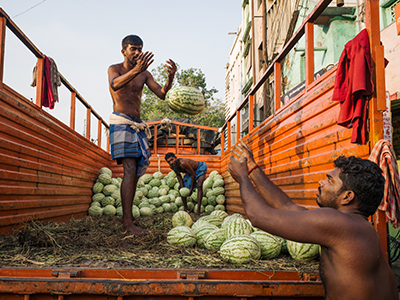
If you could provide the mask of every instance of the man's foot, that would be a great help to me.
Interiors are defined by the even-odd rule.
[[[130,226],[123,226],[123,231],[129,233],[129,234],[138,235],[144,235],[149,233],[149,231],[136,226],[132,224],[128,225]]]

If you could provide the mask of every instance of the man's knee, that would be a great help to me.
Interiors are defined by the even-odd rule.
[[[133,178],[136,176],[137,162],[136,158],[125,158],[122,160],[124,172],[124,179],[125,177],[126,176],[132,176]]]

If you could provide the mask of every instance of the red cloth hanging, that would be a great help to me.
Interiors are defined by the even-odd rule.
[[[52,89],[51,74],[50,70],[51,62],[45,55],[44,62],[43,82],[42,89],[42,97],[41,102],[42,100],[42,106],[47,107],[51,108],[49,109],[54,109],[55,101]]]
[[[367,97],[373,93],[374,89],[374,85],[372,80],[371,65],[371,58],[368,32],[365,28],[353,39],[346,44],[339,61],[335,82],[332,101],[340,101],[340,111],[337,123],[348,128],[353,128],[351,140],[351,143],[366,144],[366,126],[368,103]]]

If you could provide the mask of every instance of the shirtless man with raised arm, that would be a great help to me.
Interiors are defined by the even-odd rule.
[[[123,39],[121,51],[124,57],[124,62],[110,66],[108,70],[109,88],[113,102],[113,113],[110,118],[110,142],[112,159],[116,159],[118,164],[122,164],[124,172],[123,180],[121,186],[121,195],[123,211],[123,230],[133,234],[144,234],[148,231],[133,225],[132,205],[136,190],[138,178],[145,173],[149,163],[150,152],[147,139],[150,134],[148,127],[140,118],[140,109],[142,92],[145,83],[151,91],[161,99],[164,100],[166,94],[172,85],[176,70],[176,65],[170,58],[165,66],[168,73],[168,82],[162,87],[156,82],[151,74],[147,69],[153,61],[153,53],[149,52],[142,52],[143,42],[140,37],[133,35],[129,35]]]
[[[169,152],[165,155],[165,159],[176,174],[180,187],[181,188],[185,187],[190,189],[189,194],[190,198],[197,180],[197,210],[195,213],[196,215],[200,215],[201,202],[203,197],[203,183],[205,179],[207,170],[207,166],[205,162],[199,162],[194,160],[183,158],[177,158],[174,153]],[[187,201],[187,197],[182,197],[183,206],[185,211],[188,212]],[[186,173],[182,179],[181,173]]]
[[[376,230],[367,219],[374,213],[380,204],[384,191],[384,180],[381,169],[374,163],[368,160],[354,157],[347,157],[342,156],[335,160],[335,168],[327,174],[325,179],[320,181],[316,200],[320,208],[308,210],[301,206],[295,204],[284,192],[274,185],[256,164],[250,149],[243,141],[236,149],[243,153],[238,160],[232,154],[229,166],[229,171],[234,179],[239,183],[243,206],[247,216],[253,225],[270,233],[287,239],[304,243],[312,243],[321,245],[320,268],[321,279],[325,289],[325,298],[331,300],[398,300],[398,293],[394,275],[385,259]]]

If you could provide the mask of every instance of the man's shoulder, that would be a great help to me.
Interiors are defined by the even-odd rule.
[[[118,64],[114,64],[110,65],[108,69],[111,70],[117,70],[121,69],[121,68],[123,64],[124,63],[116,63]]]

